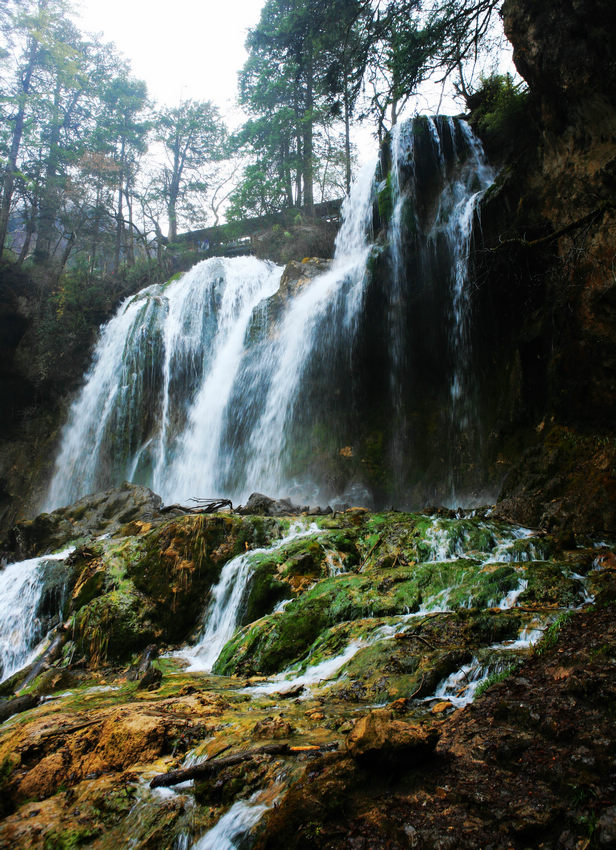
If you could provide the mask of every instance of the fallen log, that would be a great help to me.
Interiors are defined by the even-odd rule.
[[[288,754],[290,749],[289,744],[272,744],[256,748],[242,750],[232,755],[219,759],[215,758],[186,768],[182,768],[155,776],[150,783],[150,788],[167,787],[189,780],[208,776],[225,768],[253,758],[260,755],[279,755]]]
[[[38,659],[34,663],[27,675],[21,683],[19,689],[22,690],[32,683],[37,676],[51,665],[60,655],[68,636],[68,631],[67,627],[63,625],[59,629],[49,645]]]
[[[40,701],[40,698],[31,694],[20,696],[0,703],[0,723],[2,723],[15,714],[26,711],[38,705]]]
[[[228,767],[254,758],[261,755],[274,755],[297,756],[309,752],[326,752],[339,748],[337,743],[321,746],[315,745],[293,746],[283,743],[266,745],[256,748],[242,750],[224,758],[215,758],[186,768],[182,768],[155,776],[150,783],[150,788],[167,787],[181,783],[188,780],[206,778]]]

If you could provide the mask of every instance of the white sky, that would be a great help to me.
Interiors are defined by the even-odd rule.
[[[248,29],[258,22],[264,0],[78,0],[81,27],[88,32],[102,33],[104,41],[113,41],[119,50],[130,62],[134,76],[146,81],[150,98],[160,103],[175,105],[185,99],[209,100],[218,106],[230,123],[236,123],[231,117],[237,89],[237,74],[246,60],[244,45]]]
[[[147,83],[150,98],[160,104],[175,105],[186,99],[209,100],[218,106],[228,126],[235,128],[245,120],[245,115],[236,107],[237,75],[247,59],[244,43],[249,29],[257,24],[265,0],[76,0],[81,26],[86,32],[101,33],[104,41],[111,41],[131,64],[133,75]],[[440,91],[426,88],[427,97],[419,98],[409,106],[409,113],[414,108],[429,112],[439,109],[446,113],[456,113],[462,107],[446,98],[439,104]],[[376,155],[377,145],[372,134],[374,128],[369,124],[353,127],[353,138],[358,147],[360,163]]]

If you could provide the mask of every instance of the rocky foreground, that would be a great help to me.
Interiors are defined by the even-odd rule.
[[[261,498],[247,507],[262,514],[194,513],[165,509],[149,490],[127,486],[16,526],[3,545],[9,562],[73,548],[63,559],[40,562],[42,587],[34,619],[50,636],[40,658],[0,684],[0,847],[66,848],[309,847],[340,848],[610,847],[616,842],[616,745],[613,734],[616,682],[616,558],[609,540],[522,529],[493,518],[489,511],[374,514],[360,508],[290,514],[293,506]],[[239,563],[248,577],[227,633],[213,623],[213,611],[232,613],[220,588]]]

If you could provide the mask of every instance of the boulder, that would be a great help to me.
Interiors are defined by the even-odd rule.
[[[276,500],[259,493],[252,493],[249,498],[245,506],[240,506],[236,511],[242,515],[278,516],[295,515],[307,510],[309,508],[293,505],[289,499],[282,499]]]
[[[72,505],[57,509],[50,513],[42,513],[34,519],[20,521],[12,528],[0,549],[7,560],[20,560],[55,551],[75,540],[113,534],[129,522],[149,522],[158,517],[162,502],[160,497],[145,487],[124,482],[120,487],[83,497]]]
[[[395,719],[392,710],[378,709],[360,718],[355,724],[347,738],[346,744],[349,754],[357,761],[371,767],[392,768],[410,768],[424,761],[433,753],[439,737],[436,729]]]

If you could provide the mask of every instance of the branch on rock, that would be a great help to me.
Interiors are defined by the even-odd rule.
[[[325,752],[337,749],[338,744],[319,746],[292,746],[282,743],[280,744],[270,744],[256,748],[242,750],[225,758],[208,760],[203,763],[157,775],[150,781],[150,788],[165,787],[173,786],[188,780],[206,778],[230,766],[235,765],[262,755],[273,755],[296,756],[309,752]]]
[[[580,218],[557,230],[543,237],[532,240],[517,237],[500,241],[496,247],[484,249],[492,253],[514,245],[529,249],[533,249],[557,240],[566,235],[574,231],[592,223],[603,215],[608,210],[616,208],[616,204],[611,201],[605,201],[595,209]]]
[[[174,504],[162,507],[159,513],[166,513],[174,511],[179,511],[185,514],[208,514],[217,512],[226,507],[233,511],[232,501],[228,499],[201,499],[193,498],[188,501],[196,502],[196,507],[185,506],[178,504]]]

